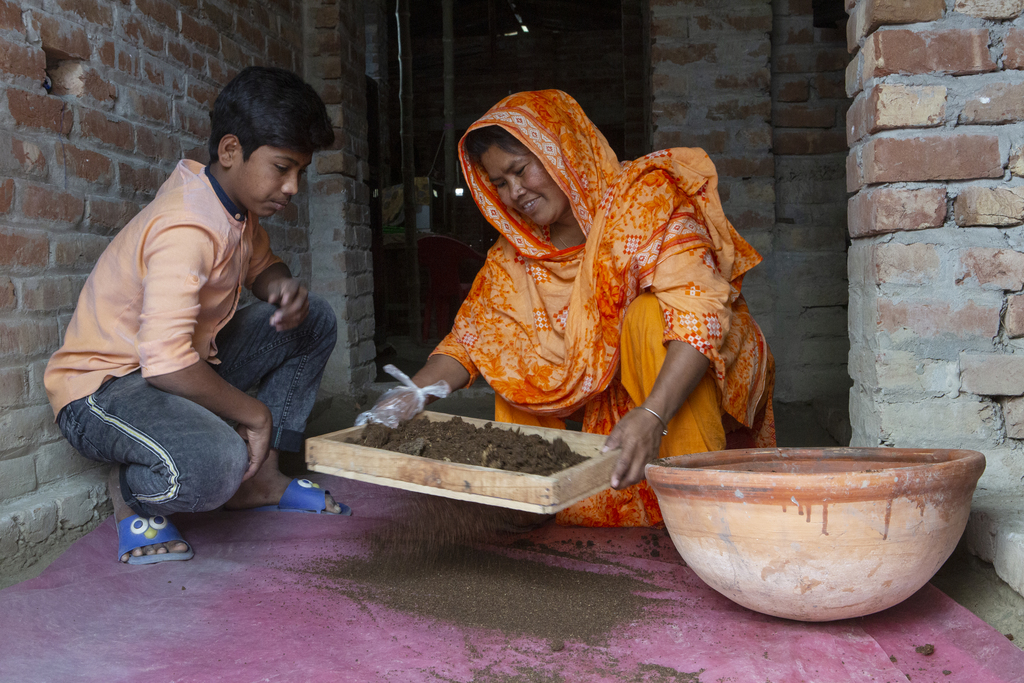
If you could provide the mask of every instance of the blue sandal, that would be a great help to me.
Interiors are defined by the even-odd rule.
[[[259,511],[284,511],[322,514],[326,513],[326,497],[330,492],[323,489],[318,484],[307,479],[292,479],[277,505],[262,506],[253,509]],[[351,516],[352,512],[351,508],[335,500],[341,509],[340,515]]]
[[[116,523],[119,542],[118,553],[118,562],[125,553],[129,553],[128,564],[141,565],[172,561],[182,561],[191,559],[194,555],[192,548],[183,538],[175,526],[165,516],[142,517],[138,515],[132,515]],[[141,547],[175,541],[184,542],[188,547],[187,551],[178,553],[170,552],[136,556],[130,554],[133,550]]]

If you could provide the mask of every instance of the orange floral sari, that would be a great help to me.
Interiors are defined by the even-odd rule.
[[[763,336],[748,312],[740,292],[744,273],[761,261],[760,255],[737,233],[725,217],[717,192],[717,176],[710,158],[700,149],[665,149],[621,166],[605,139],[572,98],[561,91],[524,92],[505,98],[469,128],[497,125],[510,132],[535,155],[568,198],[587,242],[561,251],[552,242],[548,228],[505,206],[484,170],[467,156],[463,140],[459,146],[462,169],[479,208],[500,233],[458,314],[453,329],[434,351],[457,359],[475,377],[482,373],[495,392],[513,407],[541,417],[566,418],[584,407],[583,426],[585,432],[608,434],[621,417],[635,406],[618,378],[622,320],[630,303],[645,291],[656,295],[664,322],[663,341],[686,341],[706,356],[721,399],[721,410],[749,432],[749,445],[774,446],[774,421],[771,417],[772,360]]]

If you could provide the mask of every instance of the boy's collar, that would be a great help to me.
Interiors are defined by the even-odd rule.
[[[216,194],[229,214],[240,222],[246,218],[246,211],[240,209],[228,196],[221,185],[210,171],[209,165],[204,167],[204,172],[210,181],[213,188]]]

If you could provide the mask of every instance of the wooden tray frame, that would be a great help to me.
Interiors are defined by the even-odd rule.
[[[306,465],[314,471],[385,486],[536,513],[552,514],[609,487],[610,478],[620,450],[601,452],[606,436],[563,430],[526,426],[462,417],[463,421],[480,427],[491,423],[495,428],[513,429],[525,434],[537,434],[550,442],[560,437],[576,452],[588,460],[550,476],[543,476],[443,461],[373,448],[346,442],[359,436],[365,427],[355,427],[307,439],[306,444]],[[456,416],[426,411],[416,420],[447,421]]]

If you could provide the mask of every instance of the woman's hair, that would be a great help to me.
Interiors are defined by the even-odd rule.
[[[218,160],[218,149],[221,139],[230,133],[238,137],[246,161],[258,147],[267,145],[303,153],[311,153],[329,146],[335,141],[332,124],[323,102],[314,89],[293,72],[275,67],[247,67],[231,80],[216,98],[211,116],[211,133],[209,148],[211,163]]]
[[[502,150],[511,154],[521,154],[529,152],[528,148],[514,136],[503,128],[495,124],[475,129],[466,134],[464,141],[464,147],[471,160],[476,163],[480,163],[482,155],[488,151],[492,146],[497,146]]]

